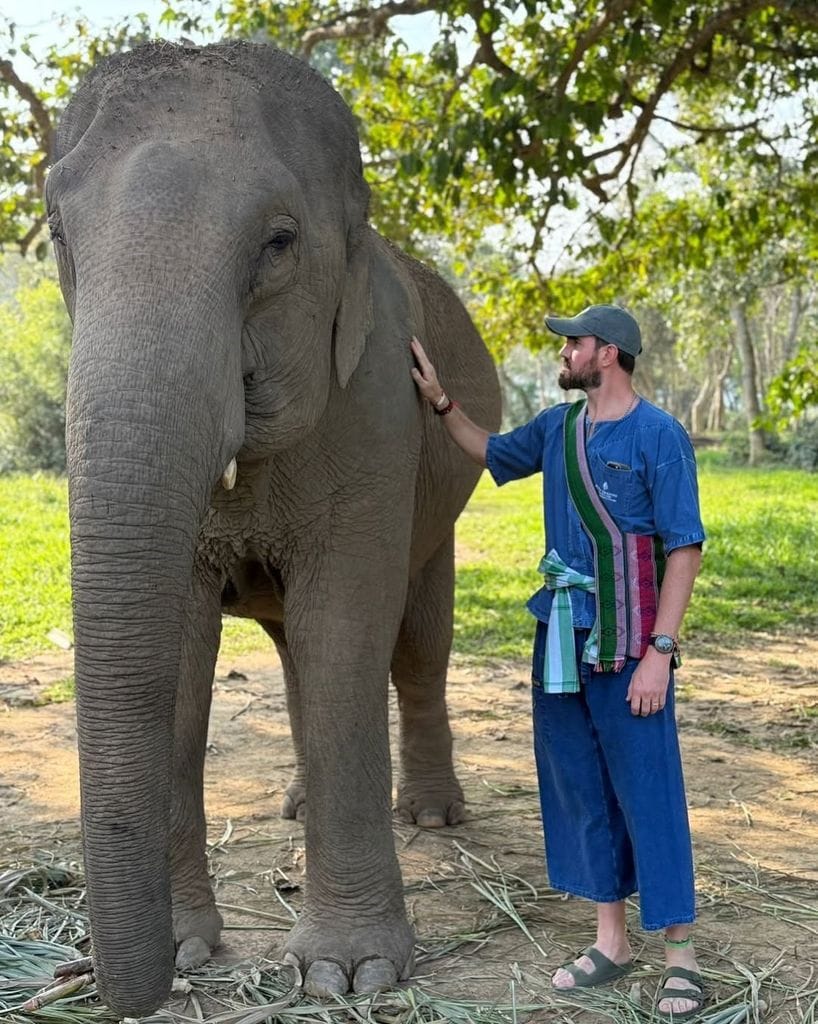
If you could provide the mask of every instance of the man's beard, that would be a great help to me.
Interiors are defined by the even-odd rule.
[[[599,388],[602,381],[601,373],[594,361],[582,370],[573,371],[568,367],[563,368],[558,377],[558,385],[565,391],[577,389],[587,391]]]

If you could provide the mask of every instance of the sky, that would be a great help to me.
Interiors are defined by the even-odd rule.
[[[59,34],[57,20],[60,15],[75,16],[81,13],[94,25],[101,26],[115,22],[125,15],[143,11],[151,15],[152,21],[157,19],[164,6],[160,0],[85,0],[81,3],[76,0],[13,0],[0,0],[0,14],[16,22],[19,32],[35,32],[41,36],[56,39]]]
[[[81,0],[22,0],[0,0],[0,14],[16,22],[19,33],[34,32],[47,41],[58,41],[60,33],[58,21],[60,16],[75,16],[81,13],[96,27],[113,24],[127,15],[143,12],[149,15],[152,25],[157,26],[159,18],[166,5],[162,0]],[[413,49],[427,49],[435,37],[433,16],[419,15],[401,17],[391,20],[392,27],[402,35]],[[215,0],[201,4],[214,10],[217,5]]]

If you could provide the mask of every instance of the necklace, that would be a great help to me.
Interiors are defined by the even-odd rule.
[[[615,420],[609,422],[615,422],[625,418],[632,410],[638,398],[638,394],[634,391],[630,402],[627,408],[623,414]],[[598,420],[591,420],[590,417],[587,417],[588,428],[586,434],[586,443],[590,441],[594,434]]]

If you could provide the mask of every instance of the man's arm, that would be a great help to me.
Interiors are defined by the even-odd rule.
[[[702,551],[700,545],[687,545],[675,549],[668,554],[659,596],[654,632],[677,637],[692,594],[694,583],[699,571],[702,559]]]
[[[465,453],[482,467],[486,467],[486,455],[489,432],[479,427],[468,418],[459,406],[455,405],[446,414],[440,416],[449,434],[455,442]],[[447,408],[450,400],[438,380],[435,370],[417,338],[411,340],[411,348],[418,367],[412,367],[412,375],[422,396],[436,409]]]
[[[701,564],[702,552],[699,545],[687,545],[675,549],[668,554],[659,596],[654,632],[677,637],[692,594],[693,586]],[[632,714],[645,716],[657,712],[664,706],[669,678],[671,654],[661,654],[652,645],[647,650],[632,678],[626,698],[630,703]]]

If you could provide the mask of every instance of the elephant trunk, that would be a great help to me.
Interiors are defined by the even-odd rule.
[[[120,302],[107,314],[98,307],[86,322],[78,309],[69,380],[67,439],[83,842],[96,976],[100,997],[116,1012],[136,1018],[154,1011],[170,993],[173,965],[169,860],[169,834],[175,693],[197,536],[213,488],[242,438],[225,427],[225,397],[211,378],[225,374],[225,364],[202,370],[203,322],[151,330],[150,317],[124,328]]]

